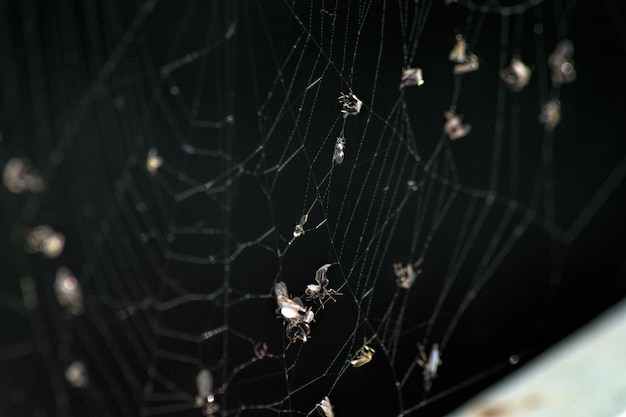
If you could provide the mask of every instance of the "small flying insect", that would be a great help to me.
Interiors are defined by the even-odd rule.
[[[320,403],[316,404],[316,408],[315,408],[320,415],[324,417],[334,417],[333,407],[328,397],[329,396],[325,396],[323,400]]]
[[[463,115],[458,115],[452,111],[447,111],[444,115],[447,120],[444,126],[444,131],[451,140],[456,140],[465,136],[471,131],[471,125],[462,123]]]
[[[347,94],[341,93],[338,99],[339,102],[342,107],[341,114],[342,112],[344,119],[348,116],[354,116],[358,115],[361,109],[363,102],[356,96],[351,92]]]
[[[355,355],[355,359],[351,360],[350,363],[353,367],[360,367],[370,362],[373,358],[375,351],[373,348],[366,344],[365,340],[363,346],[357,351]]]
[[[323,308],[325,303],[325,299],[328,298],[336,302],[336,299],[332,296],[339,296],[343,294],[335,290],[327,288],[329,284],[329,280],[327,274],[328,268],[333,264],[325,264],[316,271],[315,278],[316,284],[308,284],[305,293],[307,300],[317,300]]]
[[[432,380],[437,377],[438,368],[441,364],[439,345],[435,343],[431,348],[430,354],[427,356],[423,345],[419,344],[418,345],[419,352],[420,354],[416,362],[423,368],[423,381],[425,390],[429,392],[432,385]]]

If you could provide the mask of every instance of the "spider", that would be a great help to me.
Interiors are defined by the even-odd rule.
[[[431,346],[430,354],[427,356],[423,345],[418,344],[419,354],[417,362],[423,369],[423,381],[425,390],[429,391],[431,387],[433,379],[437,377],[438,368],[441,364],[439,345],[436,343]]]
[[[361,109],[362,105],[362,101],[355,95],[351,92],[346,95],[342,92],[338,99],[342,107],[341,114],[342,112],[345,119],[348,115],[354,116],[358,115]]]
[[[333,289],[328,289],[329,281],[327,277],[327,270],[333,264],[325,264],[316,271],[315,280],[318,284],[308,284],[305,293],[307,300],[317,300],[323,309],[326,297],[327,297],[336,302],[336,299],[332,296],[338,296],[343,294]]]
[[[359,367],[364,365],[370,362],[373,358],[375,350],[367,344],[365,340],[363,346],[357,351],[355,355],[355,359],[351,360],[350,363],[353,367]]]

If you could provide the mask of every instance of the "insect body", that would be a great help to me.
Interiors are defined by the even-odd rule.
[[[366,344],[365,344],[355,353],[355,359],[350,361],[350,364],[354,367],[360,367],[370,362],[373,358],[375,350]]]
[[[345,138],[341,137],[337,137],[334,150],[333,159],[336,164],[340,164],[342,163],[344,159],[345,143]]]
[[[427,356],[423,346],[418,343],[418,347],[420,354],[416,362],[423,368],[423,381],[425,390],[429,391],[431,387],[433,378],[436,378],[438,372],[438,368],[442,363],[440,358],[440,354],[439,345],[435,343],[432,345],[431,350],[428,356]]]
[[[321,402],[316,405],[316,409],[321,416],[328,417],[334,417],[334,414],[332,405],[329,400],[328,396],[325,396],[323,400]]]
[[[316,271],[315,280],[317,284],[308,284],[305,293],[308,300],[318,300],[322,307],[323,307],[327,297],[334,301],[336,301],[333,296],[338,296],[343,294],[333,289],[327,288],[329,284],[329,280],[327,277],[327,270],[333,264],[325,264]]]
[[[341,93],[338,99],[339,102],[342,107],[341,114],[342,112],[344,119],[348,116],[354,116],[358,115],[360,111],[362,106],[362,101],[356,96],[351,92],[347,94]]]

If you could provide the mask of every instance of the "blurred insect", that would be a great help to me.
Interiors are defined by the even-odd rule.
[[[554,87],[559,87],[564,84],[573,82],[576,78],[576,73],[573,62],[574,44],[569,39],[562,39],[557,45],[554,51],[548,58],[548,64],[551,69],[551,79]]]
[[[25,237],[26,243],[29,249],[34,252],[38,252],[48,258],[56,258],[62,253],[65,243],[65,236],[61,233],[56,231],[47,225],[40,225],[28,231]]]
[[[65,370],[64,376],[68,383],[72,386],[76,388],[84,388],[88,385],[89,381],[87,370],[83,362],[78,360],[71,363]]]
[[[260,360],[261,360],[266,356],[268,347],[266,342],[258,342],[254,347],[254,352],[256,357]]]
[[[338,99],[339,102],[342,107],[341,114],[342,112],[344,119],[348,116],[354,116],[358,115],[360,111],[362,106],[362,101],[356,96],[351,92],[347,94],[341,93]]]
[[[198,394],[195,399],[196,406],[202,409],[203,415],[209,417],[214,415],[219,409],[219,405],[215,402],[215,398],[213,392],[213,377],[208,369],[201,369],[196,376],[196,386]]]
[[[38,171],[33,168],[29,160],[17,157],[9,159],[4,167],[3,176],[3,182],[7,189],[13,193],[20,193],[28,191],[35,193],[41,192],[44,188],[44,183]]]
[[[440,357],[439,344],[433,344],[429,355],[426,355],[423,345],[419,344],[418,345],[419,352],[420,354],[416,362],[423,368],[423,383],[426,391],[430,391],[433,379],[436,378],[438,372],[438,368],[442,363]]]
[[[57,269],[54,285],[54,290],[58,303],[70,313],[74,315],[78,315],[82,313],[83,309],[83,298],[80,284],[72,272],[67,268],[61,267]]]
[[[421,258],[413,264],[409,263],[404,268],[401,263],[394,263],[393,265],[395,274],[397,278],[395,283],[400,287],[405,289],[409,289],[413,284],[422,271],[421,269],[415,269],[423,262],[423,258]]]
[[[286,324],[286,334],[291,344],[299,340],[304,343],[308,340],[310,332],[310,324],[314,319],[314,312],[309,308],[305,308],[299,297],[294,297],[292,300],[288,295],[286,284],[283,282],[277,282],[274,287],[278,307],[277,311],[283,319]]]
[[[320,415],[326,417],[334,417],[333,407],[329,400],[328,396],[325,396],[323,400],[321,402],[317,404],[315,408]]]
[[[342,136],[338,137],[337,137],[334,149],[333,158],[333,159],[336,164],[340,164],[343,162],[344,158],[345,145],[346,143],[345,138]]]
[[[513,57],[509,66],[500,70],[500,76],[511,91],[518,92],[528,85],[532,73],[529,67],[524,64],[518,56]]]
[[[456,75],[474,71],[479,68],[479,64],[478,57],[474,54],[470,52],[465,40],[461,34],[456,34],[456,43],[449,55],[449,60],[455,63],[454,72]]]
[[[456,140],[465,136],[471,131],[471,125],[462,123],[463,115],[458,115],[452,111],[447,111],[444,115],[447,120],[444,126],[444,131],[448,137],[452,140]]]
[[[305,293],[307,300],[317,300],[323,308],[324,307],[325,299],[328,298],[336,302],[336,299],[332,296],[338,296],[343,294],[333,289],[328,289],[329,281],[327,274],[328,268],[333,264],[325,264],[316,271],[315,278],[316,284],[308,284]]]
[[[150,148],[148,152],[146,160],[146,169],[151,175],[155,175],[156,173],[163,164],[163,158],[158,155],[158,151],[154,148]]]
[[[558,100],[551,100],[542,106],[541,113],[539,116],[539,121],[544,125],[546,131],[552,131],[559,123],[561,118],[560,103]]]
[[[351,360],[350,363],[353,367],[360,367],[370,362],[373,358],[375,351],[372,347],[371,348],[364,339],[364,344],[355,354],[355,359]]]
[[[420,86],[424,84],[423,74],[421,68],[404,68],[401,78],[401,82],[399,88],[400,90],[406,87],[415,86]]]

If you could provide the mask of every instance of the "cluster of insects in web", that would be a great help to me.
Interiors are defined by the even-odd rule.
[[[290,345],[299,341],[303,343],[307,342],[310,337],[311,324],[314,320],[315,314],[310,306],[306,307],[300,297],[290,297],[285,282],[277,282],[274,287],[277,304],[277,313],[283,320],[286,326],[285,331]],[[319,304],[323,310],[325,304],[328,300],[336,301],[336,297],[343,294],[329,287],[330,282],[327,276],[328,269],[333,264],[325,264],[316,271],[315,278],[315,283],[308,284],[306,288],[304,297],[307,301],[311,301]]]
[[[552,85],[557,88],[564,84],[570,83],[576,79],[576,73],[573,62],[574,45],[570,40],[564,39],[557,44],[553,53],[549,56],[548,61]],[[457,33],[455,44],[448,57],[454,65],[453,70],[454,75],[462,75],[477,71],[480,65],[479,57],[471,51],[463,35]],[[510,64],[499,71],[500,77],[510,91],[516,93],[522,91],[530,82],[532,71],[516,53],[511,59]],[[471,130],[471,125],[463,122],[463,116],[456,113],[454,108],[443,113],[446,120],[443,130],[450,140],[454,141],[468,135]],[[555,99],[551,99],[543,105],[538,119],[548,131],[553,130],[560,120],[560,103]],[[401,77],[400,89],[413,86],[420,86],[424,84],[423,72],[421,68],[404,67]]]

